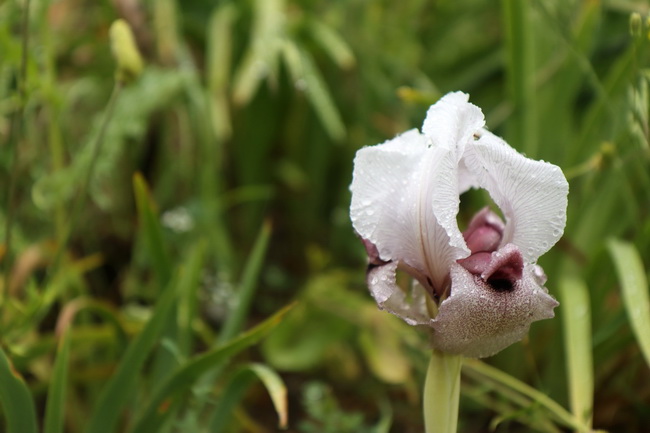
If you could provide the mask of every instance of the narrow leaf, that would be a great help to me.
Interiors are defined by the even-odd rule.
[[[277,73],[277,54],[284,27],[285,16],[283,11],[284,5],[284,0],[254,0],[255,16],[252,28],[251,43],[240,65],[235,72],[233,88],[233,99],[237,104],[244,105],[250,102],[263,79],[268,78],[275,81]]]
[[[503,19],[505,26],[507,64],[507,75],[511,99],[515,108],[512,118],[509,122],[512,127],[511,139],[515,146],[526,153],[530,157],[534,157],[537,152],[537,124],[535,94],[535,71],[533,41],[533,29],[531,23],[530,2],[517,0],[502,0]]]
[[[44,433],[62,433],[64,429],[65,401],[68,372],[68,364],[71,341],[70,330],[68,327],[63,333],[60,339],[58,351],[53,371],[52,381],[49,387],[47,397],[44,428]]]
[[[464,374],[469,374],[475,377],[482,382],[485,386],[489,386],[491,381],[495,386],[495,388],[504,387],[509,390],[513,391],[533,401],[537,404],[545,408],[553,418],[568,427],[576,430],[580,432],[585,432],[589,431],[588,427],[582,424],[579,420],[560,405],[545,394],[508,374],[477,359],[466,358],[463,362],[463,368]]]
[[[648,291],[648,284],[641,257],[633,244],[623,241],[613,239],[608,242],[608,247],[615,264],[621,285],[624,304],[634,333],[639,344],[643,355],[646,361],[650,367],[650,301]]]
[[[10,361],[6,356],[5,352],[0,347],[0,400],[6,421],[6,431],[10,432],[31,433],[37,433],[37,425],[35,407],[29,389],[19,374],[13,368]]]
[[[584,425],[590,428],[592,424],[594,383],[593,382],[593,368],[590,303],[587,285],[580,279],[573,277],[565,277],[559,282],[565,336],[564,340],[569,383],[569,392],[572,412]]]
[[[163,241],[163,235],[157,212],[148,187],[144,178],[140,173],[136,173],[133,177],[133,185],[140,223],[144,232],[145,241],[147,246],[149,255],[152,260],[153,267],[161,287],[167,286],[171,277],[171,261],[168,255],[166,247]]]
[[[225,342],[231,338],[243,329],[244,322],[248,314],[253,297],[257,286],[257,282],[265,257],[271,233],[271,224],[267,220],[262,226],[242,274],[240,283],[238,288],[236,306],[227,319],[223,327],[219,338],[219,342]]]
[[[307,52],[303,51],[302,58],[305,75],[306,89],[308,98],[321,121],[326,131],[331,138],[336,141],[340,141],[344,138],[346,131],[338,110],[335,104],[324,80],[313,61],[311,57]]]
[[[104,387],[93,412],[87,429],[87,433],[111,433],[116,431],[116,426],[123,409],[134,393],[137,383],[137,378],[144,363],[154,347],[171,315],[176,301],[176,292],[173,286],[167,288],[158,302],[151,317],[144,328],[130,344],[117,369]]]
[[[226,3],[216,7],[210,19],[206,43],[207,53],[206,73],[209,92],[210,112],[215,135],[221,139],[226,139],[230,137],[232,129],[227,93],[231,70],[232,56],[232,28],[237,15],[237,10],[233,3]]]
[[[207,59],[206,70],[208,86],[212,92],[222,92],[226,90],[229,83],[232,53],[232,27],[237,16],[237,10],[234,4],[230,3],[225,3],[215,8],[212,14],[209,23],[207,41],[206,39]]]
[[[230,381],[225,387],[218,404],[212,416],[210,432],[215,433],[220,433],[225,431],[233,411],[244,397],[245,393],[252,384],[256,378],[261,380],[269,393],[279,418],[279,428],[286,428],[288,415],[287,402],[287,392],[286,387],[278,374],[270,368],[262,364],[250,364],[241,368],[232,375]]]
[[[355,63],[355,59],[351,49],[342,37],[333,29],[327,25],[322,20],[314,19],[309,21],[308,27],[315,41],[322,47],[338,66],[344,69],[352,67]]]
[[[235,339],[224,345],[213,349],[196,357],[182,366],[178,367],[154,392],[151,399],[144,409],[140,418],[130,431],[139,433],[157,432],[169,413],[166,409],[175,405],[179,397],[191,387],[200,376],[218,366],[238,353],[256,343],[265,336],[278,324],[293,305],[284,308],[274,315],[254,328]]]
[[[182,288],[180,296],[178,312],[178,322],[179,326],[178,345],[183,356],[188,356],[190,352],[192,344],[192,322],[197,316],[197,302],[199,298],[199,292],[206,250],[206,242],[199,242],[193,249],[183,270],[179,286]]]

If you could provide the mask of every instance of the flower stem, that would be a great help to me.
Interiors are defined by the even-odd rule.
[[[457,428],[460,386],[460,376],[462,360],[462,356],[440,352],[434,349],[430,361],[425,382],[423,401],[425,433],[456,433]]]

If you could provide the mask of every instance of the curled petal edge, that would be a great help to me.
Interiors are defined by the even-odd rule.
[[[399,317],[411,326],[424,325],[431,326],[433,321],[428,314],[426,304],[426,294],[421,286],[414,284],[410,298],[407,303],[407,294],[396,284],[396,272],[399,265],[395,262],[388,262],[388,263],[377,265],[369,265],[367,273],[367,284],[373,297],[380,308],[393,314]]]

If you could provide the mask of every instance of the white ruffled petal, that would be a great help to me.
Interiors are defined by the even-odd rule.
[[[459,158],[465,145],[473,140],[473,135],[481,130],[485,123],[484,117],[480,108],[468,102],[470,96],[461,92],[453,92],[445,95],[435,104],[430,107],[422,127],[422,131],[432,142],[436,146],[444,146],[457,149]]]
[[[537,258],[549,250],[561,237],[565,226],[568,189],[568,184],[561,170],[556,166],[547,162],[528,159],[512,148],[500,138],[489,132],[484,130],[479,139],[465,149],[463,160],[468,170],[473,176],[477,184],[487,190],[506,218],[506,224],[502,244],[512,243],[520,247],[526,263],[534,263]]]
[[[432,287],[441,290],[452,263],[469,254],[456,222],[459,203],[455,152],[451,149],[435,146],[428,147],[426,137],[413,130],[383,144],[362,149],[357,153],[351,188],[352,193],[351,216],[354,228],[360,236],[375,245],[382,260],[400,262],[418,270],[431,279]]]

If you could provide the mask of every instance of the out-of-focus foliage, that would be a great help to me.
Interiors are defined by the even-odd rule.
[[[350,176],[355,151],[421,124],[428,105],[450,90],[464,90],[486,113],[488,127],[526,155],[562,166],[571,185],[566,236],[540,262],[549,277],[548,290],[565,303],[556,310],[564,318],[534,323],[530,336],[484,363],[466,363],[461,392],[459,431],[562,431],[576,427],[576,419],[608,431],[644,432],[650,425],[650,370],[646,360],[647,272],[650,255],[649,8],[646,1],[388,0],[179,0],[46,1],[0,2],[0,197],[1,257],[0,333],[3,365],[0,380],[1,423],[10,430],[59,432],[156,430],[161,431],[274,431],[288,411],[288,431],[422,432],[421,391],[428,352],[426,335],[377,310],[364,285],[365,252],[352,231],[348,218]],[[118,18],[131,26],[144,63],[141,76],[117,90],[108,28]],[[474,190],[462,197],[460,225],[490,199]],[[280,310],[296,299],[292,311]]]

